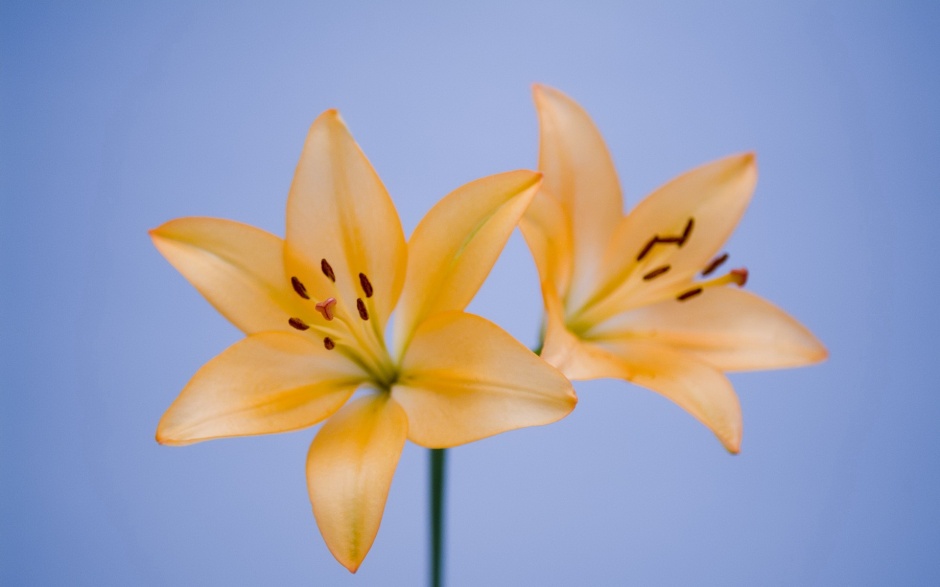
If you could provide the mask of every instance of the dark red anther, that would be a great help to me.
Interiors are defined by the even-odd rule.
[[[324,346],[327,350],[332,350],[335,348],[335,344],[333,340],[329,337],[325,337],[323,340]]]
[[[298,330],[303,331],[307,330],[309,327],[304,321],[299,318],[291,317],[289,320],[289,325]]]
[[[643,280],[648,281],[653,279],[665,273],[670,270],[671,266],[669,265],[665,265],[656,268],[647,273],[643,276]]]
[[[367,277],[364,273],[359,273],[360,284],[364,293],[367,298],[371,298],[373,294],[373,287],[371,283]]]
[[[694,225],[694,218],[690,217],[685,227],[682,235],[678,243],[679,247],[682,247],[686,242],[690,236]]]
[[[712,260],[709,264],[701,273],[703,277],[711,274],[712,273],[725,262],[726,262],[729,257],[729,253],[723,253],[722,255]]]
[[[366,306],[361,298],[357,298],[357,309],[361,319],[364,320],[369,320],[369,315]]]
[[[701,294],[704,289],[700,287],[698,287],[687,291],[677,296],[677,301],[684,301],[694,297]]]
[[[292,276],[291,281],[293,288],[298,295],[304,299],[310,299],[306,289],[304,285],[296,276]]]
[[[332,282],[336,282],[335,274],[331,266],[324,257],[321,261],[321,270],[325,276],[329,278]]]
[[[650,239],[638,255],[636,259],[638,262],[643,260],[652,249],[659,240],[657,236],[655,236],[651,239]]]

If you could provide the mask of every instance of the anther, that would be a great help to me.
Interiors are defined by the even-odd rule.
[[[704,288],[698,287],[687,291],[677,296],[677,301],[684,301],[696,296],[702,293],[703,289]]]
[[[321,270],[325,276],[329,278],[332,282],[336,282],[335,274],[332,268],[325,258],[321,260]]]
[[[643,275],[643,280],[648,281],[653,279],[665,273],[670,270],[671,266],[669,265],[665,265],[656,268],[649,272]]]
[[[728,253],[723,253],[722,255],[712,260],[709,264],[701,273],[703,277],[711,274],[712,273],[725,262],[726,262],[729,256]]]
[[[329,337],[325,337],[323,340],[324,346],[327,350],[332,350],[335,348],[335,344],[333,340]]]
[[[303,331],[307,330],[309,327],[304,321],[299,318],[291,317],[288,322],[290,326],[298,330]]]
[[[686,225],[680,240],[678,244],[679,248],[683,246],[690,236],[694,225],[694,218],[690,217]]]
[[[749,274],[748,270],[745,268],[739,268],[731,270],[730,275],[732,280],[740,287],[742,287],[746,284]]]
[[[361,287],[367,298],[372,297],[373,293],[373,289],[372,285],[367,277],[364,273],[359,273],[359,278]]]
[[[325,319],[329,321],[333,319],[334,315],[333,309],[336,304],[336,299],[331,297],[323,301],[316,304],[315,309],[321,313]]]
[[[636,259],[638,262],[643,260],[652,249],[659,240],[657,236],[650,239],[638,255]]]
[[[293,288],[300,297],[304,299],[310,299],[306,289],[304,285],[296,276],[292,276],[291,281]]]
[[[369,315],[366,306],[361,298],[357,298],[357,309],[361,319],[364,320],[369,320]]]

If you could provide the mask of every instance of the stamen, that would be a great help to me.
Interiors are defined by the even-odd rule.
[[[329,278],[334,284],[336,280],[334,272],[332,268],[325,258],[321,260],[321,270],[325,276]]]
[[[686,225],[680,240],[679,243],[679,248],[683,246],[690,236],[694,225],[694,218],[690,217]]]
[[[323,340],[324,346],[327,350],[332,350],[335,348],[335,344],[333,340],[329,337],[325,337]]]
[[[359,278],[361,287],[367,298],[371,298],[373,294],[373,289],[372,285],[367,277],[364,273],[359,273]]]
[[[310,328],[304,321],[299,318],[291,317],[289,320],[289,325],[298,330],[304,331]]]
[[[315,309],[321,313],[325,319],[329,321],[333,319],[334,313],[333,309],[336,304],[336,299],[331,297],[323,301],[316,304]]]
[[[304,285],[296,276],[292,276],[291,281],[293,288],[298,295],[304,299],[310,299],[306,289]]]
[[[658,241],[658,236],[654,236],[644,247],[641,251],[636,258],[637,262],[642,261],[646,256],[652,249]]]
[[[729,257],[729,253],[723,253],[722,255],[712,260],[709,264],[700,274],[704,277],[709,275],[712,273],[725,262],[726,262]]]
[[[357,298],[357,309],[362,320],[369,320],[369,315],[365,305],[361,298]]]
[[[648,281],[653,279],[665,273],[670,270],[671,266],[669,265],[665,265],[657,268],[647,273],[643,276],[643,280]]]
[[[703,289],[702,287],[697,287],[687,291],[679,295],[676,299],[679,301],[684,301],[696,296],[702,293]]]
[[[743,287],[746,284],[749,274],[748,270],[745,268],[739,268],[731,270],[730,274],[731,280],[735,282],[739,287]]]

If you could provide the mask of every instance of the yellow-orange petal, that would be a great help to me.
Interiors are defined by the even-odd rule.
[[[589,331],[592,338],[637,338],[659,343],[692,355],[724,371],[759,370],[803,366],[821,361],[827,357],[827,350],[809,330],[777,306],[750,292],[728,287],[707,289],[703,294],[682,303],[670,300],[647,306],[611,318]]]
[[[602,136],[585,110],[568,96],[557,90],[536,84],[534,95],[540,126],[539,169],[544,175],[543,192],[538,197],[555,197],[563,207],[571,225],[573,253],[572,277],[569,296],[577,303],[596,287],[602,271],[603,255],[623,213],[622,195],[615,168]]]
[[[383,184],[336,111],[330,110],[319,116],[310,128],[295,174],[288,198],[285,261],[288,273],[299,277],[313,292],[335,287],[337,299],[347,314],[357,316],[356,299],[362,299],[369,309],[369,324],[379,336],[384,335],[384,326],[399,297],[405,274],[406,258],[406,243],[397,212]],[[327,262],[335,277],[335,285],[325,273],[323,259]],[[371,287],[364,286],[360,273],[365,276]]]
[[[451,192],[430,210],[416,228],[408,244],[408,271],[405,285],[395,319],[395,344],[399,354],[403,352],[415,329],[428,317],[441,312],[464,310],[482,284],[538,188],[541,175],[530,171],[515,171],[489,176],[469,183]]]
[[[419,327],[403,359],[401,375],[391,394],[408,414],[410,440],[422,446],[436,448],[451,447],[517,428],[547,424],[561,419],[573,409],[577,400],[570,382],[565,377],[496,325],[480,317],[459,311],[434,315]]]
[[[581,314],[583,323],[596,323],[613,315],[658,299],[685,283],[706,266],[730,235],[742,216],[750,200],[757,178],[756,157],[751,153],[728,157],[706,164],[683,174],[654,191],[623,219],[610,242],[604,257],[605,278],[602,287],[592,295],[592,306]],[[655,244],[643,255],[653,237],[676,238],[687,235],[681,247],[675,243]],[[654,270],[669,265],[669,271],[649,282],[642,277]]]
[[[275,330],[289,330],[288,319],[296,310],[289,280],[285,275],[282,257],[283,241],[274,235],[248,225],[227,220],[212,218],[188,217],[170,221],[150,231],[154,244],[161,253],[218,311],[246,334]]]
[[[361,368],[338,353],[328,351],[322,346],[300,334],[269,332],[252,335],[228,348],[201,368],[159,421],[156,438],[161,444],[180,445],[216,438],[285,432],[310,426],[327,417],[340,407],[366,378]]]
[[[549,289],[546,296],[548,323],[542,357],[572,380],[582,380],[602,378],[621,378],[660,393],[680,406],[708,427],[731,453],[739,452],[742,430],[742,417],[738,399],[729,381],[719,370],[693,357],[653,343],[632,341],[606,341],[595,343],[583,341],[566,329],[560,319],[560,303]]]
[[[320,532],[333,556],[351,572],[356,572],[372,545],[378,531],[393,476],[407,436],[408,424],[405,412],[386,392],[362,397],[347,404],[325,423],[311,445],[307,460],[307,476],[310,499]]]
[[[572,236],[570,224],[560,203],[542,188],[533,200],[519,224],[520,229],[532,254],[542,283],[550,283],[563,299],[567,293],[573,264]]]

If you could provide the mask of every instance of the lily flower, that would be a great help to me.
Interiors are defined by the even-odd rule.
[[[769,301],[740,289],[747,281],[747,269],[740,268],[719,275],[719,268],[729,256],[718,253],[748,205],[757,179],[755,157],[752,153],[730,156],[694,169],[661,186],[624,217],[620,187],[612,161],[600,134],[586,112],[569,97],[556,90],[537,85],[534,92],[540,124],[539,170],[543,173],[543,184],[520,225],[538,268],[546,309],[543,357],[571,379],[621,378],[664,395],[705,424],[732,454],[739,452],[743,421],[738,399],[724,372],[796,367],[822,361],[828,352],[806,328]]]
[[[171,221],[150,232],[156,247],[218,311],[248,336],[202,366],[160,420],[156,435],[161,444],[180,445],[211,439],[293,431],[327,420],[315,436],[307,457],[307,480],[314,516],[329,549],[339,562],[355,573],[372,545],[381,520],[392,478],[406,439],[429,449],[452,447],[517,428],[552,423],[571,412],[577,400],[569,381],[495,324],[463,311],[479,288],[537,190],[541,175],[530,171],[516,171],[483,178],[455,190],[429,211],[406,244],[398,214],[385,188],[336,111],[327,111],[312,124],[288,196],[285,239],[241,223],[211,218],[184,218]],[[393,345],[387,345],[384,332],[395,308]]]

